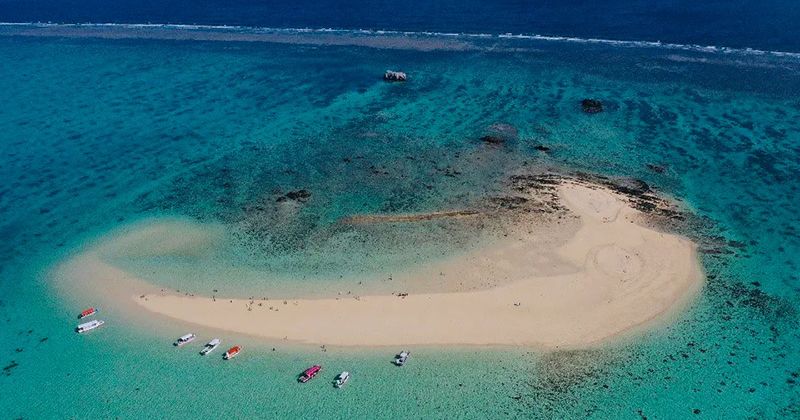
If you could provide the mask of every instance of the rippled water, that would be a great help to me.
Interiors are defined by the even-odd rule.
[[[0,128],[0,313],[5,324],[0,333],[0,405],[11,418],[211,415],[235,412],[242,416],[300,415],[378,417],[520,416],[673,417],[796,417],[798,408],[798,286],[797,175],[800,171],[800,65],[794,58],[540,41],[492,41],[464,51],[349,46],[126,39],[112,40],[6,37],[0,37]],[[502,188],[507,175],[528,166],[547,166],[636,178],[685,201],[699,217],[689,233],[702,242],[708,283],[697,303],[676,324],[600,349],[534,354],[518,348],[416,349],[413,361],[401,370],[387,364],[394,349],[327,349],[246,342],[246,352],[230,364],[170,347],[172,337],[184,333],[172,325],[151,334],[130,327],[109,308],[104,329],[82,337],[72,333],[78,309],[57,298],[48,281],[51,268],[91,240],[127,224],[153,217],[182,217],[227,225],[234,234],[225,255],[241,266],[280,273],[289,281],[302,272],[309,282],[328,270],[378,276],[387,268],[423,262],[446,243],[452,252],[472,246],[475,237],[441,223],[432,229],[404,229],[401,239],[384,232],[337,231],[336,220],[352,213],[409,212],[465,206]],[[478,139],[497,123],[514,126],[518,137],[502,148],[489,148]],[[296,373],[319,361],[328,373],[304,387],[293,382]],[[302,188],[312,193],[305,204],[286,208],[275,202],[282,194]],[[578,101],[587,96],[603,99],[607,111],[594,115],[582,114]],[[386,68],[404,69],[412,78],[407,84],[386,84],[379,78]],[[346,369],[355,374],[347,389],[332,390],[327,377]],[[191,284],[192,278],[154,278],[166,285],[210,287],[212,283]],[[258,278],[245,278],[229,286],[232,294],[248,289]]]

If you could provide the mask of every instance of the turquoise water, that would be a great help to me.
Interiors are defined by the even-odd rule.
[[[370,48],[351,46],[149,40],[108,40],[4,37],[0,37],[0,179],[0,313],[5,326],[0,331],[0,404],[4,416],[30,418],[178,417],[227,413],[240,417],[314,416],[327,417],[516,417],[779,418],[798,417],[800,354],[798,327],[798,175],[800,165],[800,65],[796,58],[742,53],[716,53],[525,40],[492,40],[465,51]],[[334,287],[340,272],[381,278],[392,268],[424,262],[446,244],[450,253],[470,248],[476,238],[443,223],[405,229],[396,237],[386,231],[343,230],[335,222],[349,213],[402,212],[464,207],[501,188],[508,175],[529,166],[546,166],[636,178],[685,201],[699,217],[684,230],[700,242],[709,282],[696,304],[673,325],[599,349],[538,354],[515,348],[415,349],[413,362],[401,370],[387,364],[396,349],[363,350],[261,345],[244,340],[247,351],[230,364],[171,348],[171,339],[184,332],[174,325],[152,333],[142,332],[108,307],[105,329],[79,338],[72,331],[78,309],[57,297],[47,276],[54,265],[104,233],[152,217],[182,217],[227,225],[233,231],[227,256],[243,267],[280,274],[283,282],[304,281]],[[502,148],[488,148],[477,139],[498,122],[515,127],[519,135]],[[309,201],[287,213],[274,201],[287,191],[310,190]],[[153,278],[165,286],[207,288],[221,286],[204,278]],[[294,382],[295,375],[314,362],[324,364],[327,374],[303,387]],[[401,86],[379,80],[386,68],[403,68],[413,79]],[[603,98],[607,110],[597,115],[582,114],[578,102],[585,97]],[[355,374],[347,389],[330,388],[327,378],[346,368]],[[248,276],[222,289],[233,295],[243,294],[259,280]]]

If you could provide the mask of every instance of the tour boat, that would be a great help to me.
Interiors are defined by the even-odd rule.
[[[387,70],[384,75],[384,80],[391,82],[403,82],[407,80],[407,76],[405,72],[397,71]]]
[[[343,372],[342,372],[336,377],[334,381],[334,385],[336,388],[340,388],[346,384],[350,378],[350,376],[349,372],[345,371]]]
[[[220,345],[221,341],[219,338],[214,338],[214,339],[207,343],[204,347],[200,352],[201,355],[207,355]]]
[[[91,306],[91,308],[86,309],[79,314],[78,319],[81,319],[96,314],[99,310]]]
[[[180,337],[174,342],[174,346],[180,347],[193,341],[197,338],[196,337],[193,333],[189,333]]]
[[[90,331],[103,325],[104,324],[104,320],[93,320],[79,325],[78,325],[75,330],[78,333],[82,333]]]
[[[396,355],[394,360],[394,364],[398,366],[403,366],[406,362],[410,356],[411,353],[408,351],[402,351],[402,352]]]
[[[298,377],[298,381],[302,383],[305,383],[311,379],[319,373],[322,368],[320,365],[315,365],[307,369]]]
[[[227,360],[231,359],[239,354],[241,350],[241,346],[233,346],[224,354],[223,359]]]

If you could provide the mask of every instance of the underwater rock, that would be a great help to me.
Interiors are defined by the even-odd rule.
[[[534,145],[534,149],[538,151],[544,152],[548,152],[552,149],[550,147],[543,145],[540,144],[535,146]]]
[[[584,112],[591,114],[598,113],[603,111],[603,105],[600,100],[587,98],[581,101],[581,105]]]
[[[277,198],[275,201],[279,203],[287,201],[295,201],[299,202],[304,203],[311,197],[310,191],[303,189],[299,190],[291,191]]]
[[[665,172],[666,171],[666,167],[661,165],[651,164],[646,164],[647,168],[653,172],[661,174]]]
[[[504,143],[504,139],[498,136],[490,135],[485,135],[479,139],[485,143],[492,144],[496,145]]]
[[[518,134],[518,130],[513,126],[509,124],[505,123],[496,123],[489,127],[490,131],[495,133],[498,135],[507,137],[513,139],[517,138]]]
[[[488,128],[485,135],[479,138],[485,143],[496,145],[511,141],[517,140],[518,136],[518,130],[512,125],[505,123],[495,123]]]
[[[2,369],[3,373],[6,377],[11,375],[11,371],[19,365],[16,361],[12,360],[11,363],[6,366]]]

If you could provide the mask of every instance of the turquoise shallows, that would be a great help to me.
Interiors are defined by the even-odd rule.
[[[112,40],[0,37],[0,368],[0,411],[9,418],[162,418],[195,416],[360,418],[543,417],[638,418],[788,418],[798,416],[800,357],[798,330],[800,119],[800,63],[794,58],[540,41],[462,51],[371,48],[347,46],[145,40]],[[72,333],[80,308],[62,300],[52,289],[48,275],[55,265],[105,233],[152,217],[179,217],[227,226],[231,237],[201,267],[206,274],[221,260],[241,269],[271,272],[280,284],[263,284],[252,274],[220,284],[218,276],[153,274],[149,280],[171,287],[241,296],[258,287],[334,288],[339,277],[355,274],[380,281],[395,270],[473,246],[477,237],[442,224],[401,228],[400,233],[340,231],[335,222],[347,214],[405,212],[461,207],[502,188],[506,177],[526,166],[550,166],[639,179],[685,202],[700,217],[689,233],[703,243],[708,282],[698,301],[674,324],[598,349],[537,354],[522,348],[414,348],[414,357],[402,370],[389,365],[396,349],[358,349],[262,344],[243,338],[223,336],[223,347],[242,341],[246,350],[230,363],[221,361],[222,349],[204,359],[190,345],[178,351],[170,343],[185,330],[169,325],[158,331],[135,329],[112,308],[101,308],[105,327],[83,336]],[[500,149],[488,149],[477,139],[498,122],[516,127],[519,139]],[[312,192],[309,201],[288,218],[274,207],[279,195],[301,188]],[[295,376],[315,362],[326,367],[320,377],[302,387]],[[597,115],[582,114],[579,103],[585,96],[603,100],[607,110]],[[380,79],[385,69],[405,70],[411,78],[407,84],[386,84]],[[346,388],[335,390],[329,381],[343,369],[354,375]]]

